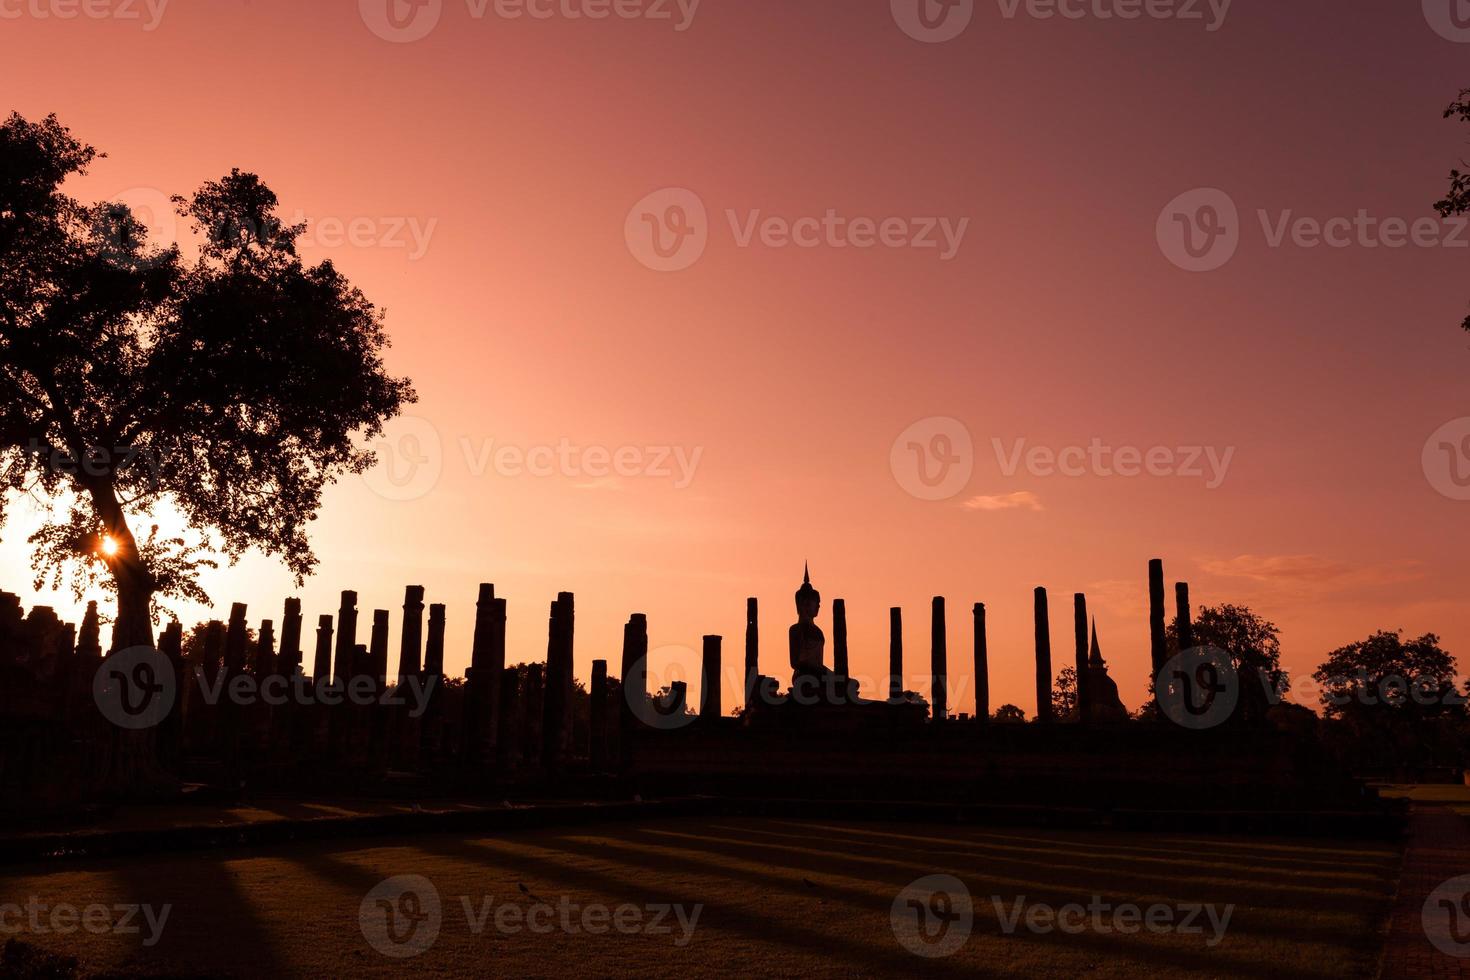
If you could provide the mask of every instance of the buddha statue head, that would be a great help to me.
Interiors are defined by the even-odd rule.
[[[803,622],[810,622],[815,619],[820,609],[821,599],[820,593],[811,585],[808,565],[804,569],[804,579],[802,585],[795,594],[795,602],[799,620]]]

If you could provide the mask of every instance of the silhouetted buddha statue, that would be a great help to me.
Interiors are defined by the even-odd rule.
[[[821,603],[820,593],[810,584],[809,567],[804,570],[804,582],[794,596],[799,621],[789,628],[790,661],[794,679],[803,675],[819,676],[824,673],[825,636],[815,622]]]

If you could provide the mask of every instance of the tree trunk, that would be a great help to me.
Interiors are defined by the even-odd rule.
[[[109,484],[91,487],[91,494],[96,512],[105,533],[116,548],[115,554],[103,556],[112,573],[117,593],[117,610],[110,651],[124,650],[134,646],[154,646],[151,600],[156,590],[156,580],[139,555],[137,544],[115,492]]]
[[[105,533],[115,546],[115,553],[102,555],[112,573],[117,593],[117,611],[109,654],[139,646],[155,647],[152,620],[151,599],[157,589],[156,580],[139,555],[136,542],[111,486],[92,487],[92,498]],[[172,796],[178,789],[177,779],[162,768],[158,754],[157,731],[152,729],[134,730],[115,728],[112,734],[112,751],[102,791],[107,796],[134,799],[149,799]],[[177,698],[179,678],[174,678],[175,710],[178,710]]]

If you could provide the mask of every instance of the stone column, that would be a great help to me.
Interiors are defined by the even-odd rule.
[[[1149,561],[1148,575],[1150,612],[1149,616],[1152,680],[1156,679],[1168,658],[1166,631],[1165,594],[1165,581],[1161,559],[1153,559]]]
[[[389,633],[389,610],[374,610],[370,640],[370,673],[373,678],[375,690],[381,691],[387,686],[387,672]]]
[[[333,647],[333,617],[329,614],[319,615],[313,665],[313,679],[316,686],[320,687],[330,681],[332,651]]]
[[[986,610],[983,603],[975,603],[973,608],[974,622],[974,649],[976,696],[976,719],[982,724],[989,719],[988,644],[986,628]]]
[[[845,600],[839,598],[834,600],[832,612],[833,618],[834,672],[845,679],[849,674],[848,649],[848,639]]]
[[[335,645],[334,676],[337,681],[344,684],[351,679],[353,651],[356,645],[357,611],[358,594],[353,591],[342,591],[341,596]]]
[[[1052,719],[1051,695],[1052,691],[1052,671],[1047,592],[1045,588],[1039,587],[1035,589],[1035,624],[1037,720],[1042,723],[1049,723]]]
[[[944,597],[934,597],[932,601],[931,638],[932,710],[933,721],[945,721],[948,715],[947,662],[947,644],[945,606]]]
[[[422,674],[422,652],[425,588],[420,585],[410,585],[405,588],[398,677],[398,683],[403,685],[408,677]]]
[[[891,607],[890,612],[890,636],[888,697],[890,701],[898,701],[903,695],[903,659],[902,616],[901,607]]]
[[[214,688],[222,667],[225,645],[225,623],[215,620],[209,622],[206,628],[202,652],[204,676],[210,687]]]
[[[605,771],[607,759],[607,735],[608,662],[604,659],[597,659],[592,662],[591,682],[589,690],[589,759],[592,773],[601,773]]]
[[[1191,608],[1188,583],[1180,582],[1175,585],[1178,644],[1180,652],[1195,647],[1191,616]]]
[[[277,671],[284,676],[291,677],[301,670],[302,662],[301,636],[303,624],[302,606],[300,598],[289,598],[285,600],[282,624],[282,630]]]
[[[1088,719],[1088,694],[1086,684],[1088,675],[1089,635],[1088,631],[1089,623],[1085,595],[1081,593],[1075,593],[1074,600],[1075,662],[1077,717],[1078,722]]]
[[[573,683],[574,598],[572,593],[562,592],[551,606],[548,628],[548,648],[544,691],[543,738],[542,762],[545,767],[554,772],[562,765],[569,739],[571,698]]]
[[[160,637],[158,649],[169,661],[173,668],[179,691],[171,711],[159,727],[159,751],[160,761],[164,768],[171,772],[178,772],[183,756],[185,697],[183,691],[186,685],[182,653],[182,625],[175,620],[166,627]]]
[[[77,657],[93,665],[101,660],[102,654],[100,639],[100,623],[96,601],[89,601],[78,635],[77,648]]]
[[[248,628],[246,620],[247,606],[241,603],[234,603],[231,608],[224,653],[224,665],[228,679],[244,671],[246,662],[246,650],[248,642]]]
[[[495,598],[493,584],[480,584],[476,607],[476,617],[472,644],[471,663],[466,675],[463,733],[466,761],[473,765],[493,758],[500,682],[504,666],[505,622],[505,600]]]
[[[446,607],[442,604],[430,605],[424,667],[424,696],[426,700],[426,708],[422,718],[421,759],[425,768],[433,769],[437,766],[441,757],[442,715],[444,699],[444,648],[446,621]]]
[[[701,722],[711,724],[722,717],[722,689],[721,656],[722,637],[717,635],[707,635],[703,637],[700,715]]]
[[[758,610],[758,600],[752,597],[747,599],[745,642],[745,710],[750,713],[758,698],[758,682],[759,674],[758,653],[759,649]]]
[[[648,649],[647,615],[634,613],[625,626],[622,652],[621,681],[623,696],[620,707],[621,729],[620,737],[623,768],[627,769],[632,761],[634,735],[646,709],[647,687],[646,657]]]
[[[259,683],[276,671],[276,665],[274,623],[270,620],[263,620],[258,633],[254,662],[254,672]]]

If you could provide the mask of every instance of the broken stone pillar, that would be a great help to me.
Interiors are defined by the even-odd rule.
[[[703,639],[701,685],[700,719],[708,725],[716,721],[722,716],[722,689],[721,656],[722,637],[717,635],[705,635]]]
[[[160,763],[168,772],[177,773],[182,762],[184,743],[184,724],[185,698],[182,693],[185,683],[182,649],[183,632],[181,624],[174,620],[165,628],[159,639],[158,651],[168,659],[172,667],[180,695],[176,697],[168,715],[159,726],[158,746]]]
[[[422,671],[421,663],[425,590],[423,586],[411,585],[406,587],[403,608],[403,621],[401,637],[398,683],[402,685],[409,676],[418,677]]]
[[[605,771],[607,759],[607,739],[608,735],[607,714],[608,682],[608,662],[603,659],[593,660],[589,696],[589,761],[593,773],[600,773]]]
[[[357,593],[349,590],[341,592],[341,603],[338,614],[334,664],[334,679],[345,685],[353,675],[352,661],[354,649],[357,645]]]
[[[256,678],[261,681],[275,672],[276,666],[274,623],[270,620],[263,620],[258,633],[253,667]]]
[[[574,599],[572,593],[562,592],[551,606],[548,628],[548,646],[544,695],[542,762],[549,770],[556,771],[562,765],[569,738],[573,663]]]
[[[1077,592],[1074,596],[1074,616],[1075,650],[1074,672],[1076,679],[1076,696],[1077,716],[1075,720],[1081,722],[1087,718],[1087,693],[1086,684],[1088,676],[1088,618],[1085,595]]]
[[[976,720],[983,723],[989,719],[990,711],[989,700],[988,657],[988,644],[986,628],[986,611],[983,603],[975,603],[973,608],[974,622],[974,649],[976,696]]]
[[[1039,587],[1035,589],[1035,625],[1037,722],[1046,723],[1052,721],[1052,668],[1047,594],[1045,588]]]
[[[471,664],[466,673],[463,734],[466,762],[472,766],[492,760],[496,733],[500,682],[504,667],[505,651],[506,601],[495,597],[493,584],[480,584],[476,607],[476,617],[472,643]]]
[[[100,625],[97,602],[89,600],[79,632],[76,651],[78,659],[94,664],[100,661],[102,656],[100,637]]]
[[[386,687],[389,637],[390,615],[388,610],[374,610],[370,641],[370,650],[369,657],[370,667],[368,672],[374,681],[375,690],[381,691]]]
[[[202,654],[204,676],[211,690],[214,689],[223,664],[225,645],[225,624],[216,620],[208,623],[205,631]]]
[[[931,636],[932,716],[934,721],[945,721],[948,716],[947,662],[947,642],[945,608],[945,601],[943,597],[934,597],[932,601]]]
[[[834,672],[845,679],[849,674],[848,651],[848,638],[845,599],[834,599],[832,612],[833,618]]]
[[[277,670],[284,676],[291,677],[301,671],[302,663],[301,635],[303,623],[302,606],[300,598],[287,598],[285,602]]]
[[[444,648],[446,624],[446,606],[442,604],[430,604],[423,676],[424,684],[423,695],[427,703],[422,717],[420,757],[425,768],[434,769],[442,759],[442,748],[444,693]]]
[[[1161,559],[1152,559],[1149,563],[1149,598],[1150,608],[1149,619],[1150,631],[1151,677],[1155,680],[1168,658],[1166,630],[1165,595],[1165,581]]]
[[[621,725],[620,738],[623,768],[628,768],[632,760],[634,735],[647,711],[647,675],[648,631],[646,614],[634,613],[625,626],[622,653],[622,674],[621,681],[623,696],[620,708]]]
[[[1178,645],[1180,652],[1195,647],[1191,617],[1191,610],[1188,584],[1184,582],[1178,582],[1175,587],[1176,595],[1176,608]]]
[[[751,597],[747,601],[745,641],[745,709],[749,713],[756,704],[759,697],[758,679],[760,675],[758,661],[759,642],[758,617],[758,599]]]
[[[243,672],[246,662],[246,650],[248,642],[248,628],[246,620],[247,605],[235,602],[232,606],[226,637],[224,656],[224,664],[227,680]]]
[[[332,654],[333,627],[334,619],[330,614],[319,615],[313,665],[313,679],[318,688],[330,681]]]
[[[901,607],[891,607],[890,612],[890,636],[888,697],[890,701],[899,701],[903,693],[903,659],[902,616]]]

